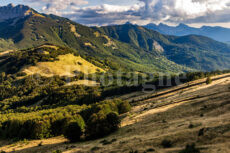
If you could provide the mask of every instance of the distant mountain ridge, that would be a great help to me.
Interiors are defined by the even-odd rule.
[[[146,28],[157,31],[163,34],[169,35],[182,36],[194,34],[197,35],[201,35],[206,36],[218,41],[225,42],[229,42],[230,40],[230,28],[226,28],[217,26],[217,27],[204,26],[200,28],[195,28],[184,24],[180,24],[177,26],[170,26],[161,23],[162,24],[157,25],[155,24],[150,24],[143,26]]]

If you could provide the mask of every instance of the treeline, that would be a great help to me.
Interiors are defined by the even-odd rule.
[[[63,135],[71,141],[77,141],[81,139],[93,139],[101,137],[109,134],[113,132],[119,128],[120,122],[119,114],[127,113],[131,108],[128,102],[117,99],[112,100],[108,100],[97,103],[90,105],[81,107],[77,106],[73,106],[55,110],[50,110],[38,112],[21,114],[14,113],[10,114],[10,118],[8,120],[2,113],[0,123],[0,134],[2,138],[7,139],[38,139],[47,138],[55,136]]]
[[[170,77],[166,75],[164,76],[153,75],[151,74],[147,76],[147,81],[144,82],[142,79],[138,80],[138,84],[134,85],[130,85],[116,86],[116,84],[111,85],[111,86],[103,88],[105,89],[102,93],[102,95],[103,97],[110,96],[126,94],[138,91],[143,91],[144,87],[143,84],[150,85],[154,86],[154,89],[150,88],[146,88],[145,91],[152,90],[157,90],[164,89],[170,87],[175,86],[192,81],[200,79],[202,79],[214,76],[223,74],[230,73],[230,70],[222,70],[224,71],[216,70],[218,71],[206,72],[190,72],[182,74],[176,75],[170,75]],[[123,80],[130,80],[130,78],[126,78]],[[181,84],[178,84],[178,80],[179,82]]]
[[[57,76],[52,77],[48,78],[40,76],[39,74],[31,76],[24,77],[23,79],[17,79],[17,76],[13,75],[6,75],[4,72],[0,74],[0,111],[6,111],[10,109],[14,110],[21,107],[35,105],[41,106],[44,108],[51,108],[60,106],[64,106],[72,104],[80,105],[85,104],[91,104],[102,100],[101,95],[101,90],[99,86],[93,87],[89,87],[81,85],[65,86],[68,81],[78,81],[80,78],[80,76],[69,78]]]
[[[114,88],[121,93],[126,93],[130,91],[128,89],[137,90],[133,83],[131,83],[126,89],[125,83],[130,82],[135,82],[131,76],[130,78],[124,74],[121,76],[122,86],[118,86],[116,83],[117,80],[116,75],[111,86],[101,84],[100,86],[91,87],[80,85],[66,85],[66,83],[76,81],[83,79],[83,74],[73,77],[65,77],[55,76],[47,78],[42,76],[38,74],[31,76],[25,76],[21,79],[17,79],[19,74],[8,74],[4,73],[0,73],[0,110],[5,112],[22,110],[21,108],[23,107],[23,111],[26,112],[31,110],[34,111],[44,109],[54,108],[62,106],[70,105],[77,104],[75,105],[92,104],[105,99],[110,96],[117,95],[120,93],[115,92]],[[96,74],[98,75],[94,81],[100,82],[100,74]],[[109,74],[107,78],[106,76],[103,81],[108,82],[109,80]],[[89,75],[87,79],[92,80],[94,79]],[[140,80],[138,80],[138,84],[142,84],[141,78]],[[34,107],[24,108],[29,106],[34,106]],[[36,109],[34,108],[36,106]]]
[[[215,70],[217,71],[205,72],[190,72],[186,73],[186,78],[184,80],[187,82],[196,80],[205,78],[214,76],[223,74],[230,73],[230,70],[221,70],[223,71],[219,70]]]

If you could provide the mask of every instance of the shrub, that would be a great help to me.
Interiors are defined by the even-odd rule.
[[[85,123],[83,119],[79,114],[75,119],[68,124],[65,130],[64,135],[68,140],[72,142],[76,142],[80,140],[81,137],[84,133],[85,127]]]
[[[155,149],[151,148],[150,148],[145,151],[147,152],[155,152]]]
[[[18,135],[18,129],[19,131],[23,123],[19,120],[12,120],[5,123],[5,137],[10,138],[16,138]]]
[[[99,138],[107,135],[115,131],[119,128],[120,123],[120,119],[117,113],[113,112],[110,112],[110,113],[106,115],[103,113],[99,113],[95,114],[95,113],[90,117],[87,123],[87,127],[86,132],[87,136],[92,139]]]
[[[93,114],[92,114],[87,122],[87,124],[86,133],[87,137],[92,138],[96,138],[103,137],[105,133],[108,130],[106,129],[105,131],[106,125],[105,127],[104,121],[105,117],[104,114],[98,114],[100,113],[96,114],[95,113]]]
[[[194,128],[194,126],[191,122],[188,127],[189,128]]]
[[[42,140],[38,145],[39,147],[43,145],[43,144]]]
[[[200,153],[200,150],[195,147],[195,144],[190,144],[192,145],[187,145],[185,149],[179,152],[180,153]]]
[[[69,118],[64,118],[56,120],[55,121],[51,123],[52,134],[53,136],[57,136],[62,135],[65,131],[65,130],[71,119]]]
[[[118,105],[119,113],[120,114],[121,114],[129,112],[131,110],[131,106],[128,101],[123,101]]]
[[[199,130],[198,135],[199,136],[203,136],[205,131],[205,129],[203,128]]]
[[[208,77],[206,81],[206,84],[211,84],[212,82],[212,81],[211,77]]]
[[[48,138],[52,135],[49,134],[51,133],[50,129],[50,125],[49,121],[32,121],[32,128],[30,130],[31,134],[30,134],[29,138],[36,139]]]
[[[108,114],[107,113],[106,119],[108,123],[108,125],[110,128],[111,132],[116,131],[118,129],[121,122],[121,121],[117,113],[113,112],[112,112]]]
[[[56,150],[51,153],[62,153],[62,151],[60,150]]]
[[[164,148],[168,148],[172,147],[172,142],[170,140],[164,139],[161,143],[161,144]]]

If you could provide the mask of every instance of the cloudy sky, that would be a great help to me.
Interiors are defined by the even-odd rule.
[[[157,24],[161,22],[173,25],[183,23],[195,26],[210,25],[214,26],[218,25],[228,27],[230,27],[230,0],[0,0],[0,5],[6,5],[9,3],[30,5],[28,6],[35,8],[37,11],[45,13],[50,13],[69,18],[77,22],[88,25],[99,25],[118,24],[122,24],[128,21],[132,23],[141,25],[151,23],[155,23]]]

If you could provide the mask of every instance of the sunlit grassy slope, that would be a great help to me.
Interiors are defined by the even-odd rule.
[[[62,55],[58,56],[59,61],[49,62],[41,62],[37,63],[37,65],[24,68],[25,69],[21,70],[29,75],[32,75],[36,73],[38,73],[43,76],[50,77],[55,75],[64,76],[73,76],[77,73],[81,72],[85,74],[92,74],[98,72],[105,72],[104,70],[98,67],[87,61],[79,56],[75,56],[72,54],[65,54],[67,55]]]

